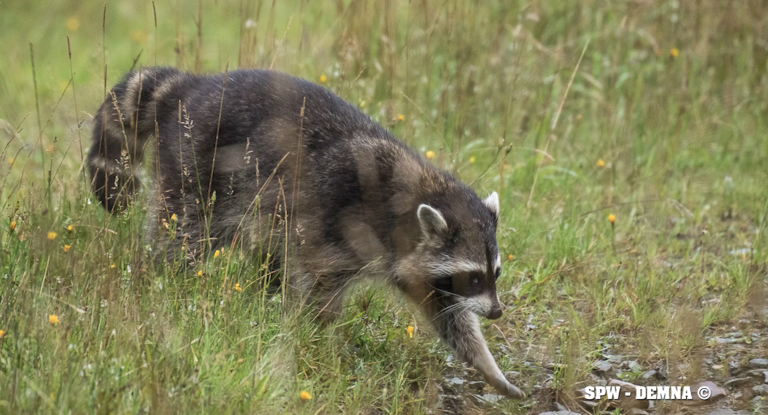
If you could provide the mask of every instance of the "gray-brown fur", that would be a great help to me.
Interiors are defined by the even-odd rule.
[[[499,371],[480,332],[477,315],[497,319],[501,314],[495,283],[500,267],[495,235],[499,202],[495,193],[484,200],[451,175],[431,165],[365,115],[324,88],[284,74],[268,71],[240,71],[209,76],[192,75],[169,68],[151,68],[128,74],[98,110],[89,161],[94,192],[109,211],[118,211],[126,206],[139,187],[135,170],[147,145],[157,148],[155,175],[151,190],[147,237],[174,258],[183,244],[189,261],[196,261],[203,253],[238,239],[255,255],[266,256],[265,246],[288,246],[285,281],[294,295],[315,304],[322,319],[339,315],[345,289],[360,276],[386,279],[402,290],[430,318],[442,339],[464,360],[475,366],[491,385],[511,397],[524,397],[523,392],[509,383]],[[175,240],[170,240],[163,226],[175,214],[178,220]],[[283,254],[271,252],[272,259]]]

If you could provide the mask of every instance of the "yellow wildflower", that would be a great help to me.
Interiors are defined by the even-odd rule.
[[[71,247],[71,245],[64,245],[63,250],[65,253],[70,251]]]
[[[74,227],[73,225],[68,225],[66,228],[66,229],[70,234],[73,231]]]
[[[425,155],[427,159],[431,159],[433,158],[435,154],[434,151],[430,150],[428,151],[426,151]]]
[[[201,270],[199,270],[197,274],[198,277],[202,277],[203,275],[203,271]]]
[[[475,163],[476,159],[474,156],[473,156],[469,158],[469,162],[470,164]]]
[[[56,324],[60,321],[58,316],[54,314],[49,314],[48,319],[49,323],[52,324]]]
[[[403,114],[398,114],[397,116],[397,120],[401,122],[405,119]]]
[[[672,48],[669,53],[672,58],[677,58],[679,55],[679,50],[676,48]]]
[[[602,159],[598,159],[596,163],[596,166],[599,167],[604,167],[605,165],[605,161]]]
[[[0,338],[1,340],[4,336],[5,332],[4,330],[0,330]]]
[[[214,259],[218,258],[220,255],[220,251],[218,250],[217,249],[214,253],[213,258],[214,256]]]
[[[131,32],[131,38],[135,41],[139,43],[145,43],[147,38],[147,36],[145,32],[140,30],[135,30]]]
[[[300,394],[300,399],[303,400],[311,400],[312,398],[312,396],[306,391],[302,390]]]
[[[319,78],[320,83],[324,83],[323,84],[327,82],[327,76],[325,74],[321,74]]]
[[[612,224],[614,224],[615,220],[615,215],[613,214],[609,214],[608,217],[608,221]]]
[[[514,255],[513,254],[509,254],[507,258],[508,260],[512,260],[514,257]]]
[[[14,221],[13,220],[10,224],[9,228],[12,233],[15,230],[16,226],[16,222]]]
[[[115,264],[111,264],[110,267],[110,269],[115,269],[116,267],[116,265]]]
[[[75,18],[76,17],[72,17],[68,19],[67,18],[66,25],[67,29],[73,31],[79,30],[78,29],[80,24],[79,19]]]
[[[413,338],[414,327],[412,326],[408,326],[407,328],[407,332],[410,338]]]
[[[50,231],[52,232],[48,232],[47,236],[48,240],[50,240],[52,241],[56,239],[58,233]]]
[[[236,283],[234,287],[234,290],[237,291],[242,291],[242,288],[241,288],[239,283]]]
[[[173,213],[175,214],[172,214],[170,218],[171,222],[176,222],[178,219],[177,214]]]

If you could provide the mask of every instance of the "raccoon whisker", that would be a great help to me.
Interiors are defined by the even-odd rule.
[[[455,311],[463,311],[469,308],[469,304],[465,302],[460,302],[451,305],[441,310],[430,319],[433,321]]]
[[[454,293],[444,290],[438,288],[433,285],[429,284],[427,285],[434,290],[436,292],[457,298],[463,301],[467,299],[466,297],[459,294]]]

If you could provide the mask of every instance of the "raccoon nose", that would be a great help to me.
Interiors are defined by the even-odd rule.
[[[494,304],[490,312],[486,317],[491,320],[495,320],[501,317],[502,315],[502,310],[499,304],[497,303],[495,304]]]

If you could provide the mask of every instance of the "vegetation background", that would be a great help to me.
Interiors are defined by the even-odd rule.
[[[768,4],[762,0],[496,1],[443,0],[231,1],[11,1],[0,2],[0,329],[0,413],[162,413],[539,413],[560,403],[576,410],[578,387],[597,384],[595,362],[613,361],[611,376],[639,383],[683,385],[709,379],[721,384],[750,359],[768,355],[767,249],[768,181]],[[89,148],[92,116],[108,91],[128,70],[164,64],[200,73],[242,68],[272,68],[322,83],[388,128],[436,164],[450,170],[482,193],[496,190],[501,194],[502,216],[498,237],[505,262],[498,292],[507,309],[503,319],[485,324],[484,332],[501,367],[530,397],[524,401],[499,400],[434,337],[426,323],[388,287],[362,286],[350,295],[343,318],[333,327],[319,327],[306,312],[291,313],[282,307],[281,296],[262,289],[265,270],[234,246],[194,270],[178,270],[179,264],[153,265],[145,259],[152,242],[142,240],[143,202],[124,214],[110,218],[91,195],[82,161]],[[717,405],[760,413],[767,405],[749,387],[731,393]],[[656,413],[684,413],[676,402],[658,402]],[[642,379],[650,368],[667,378]]]

